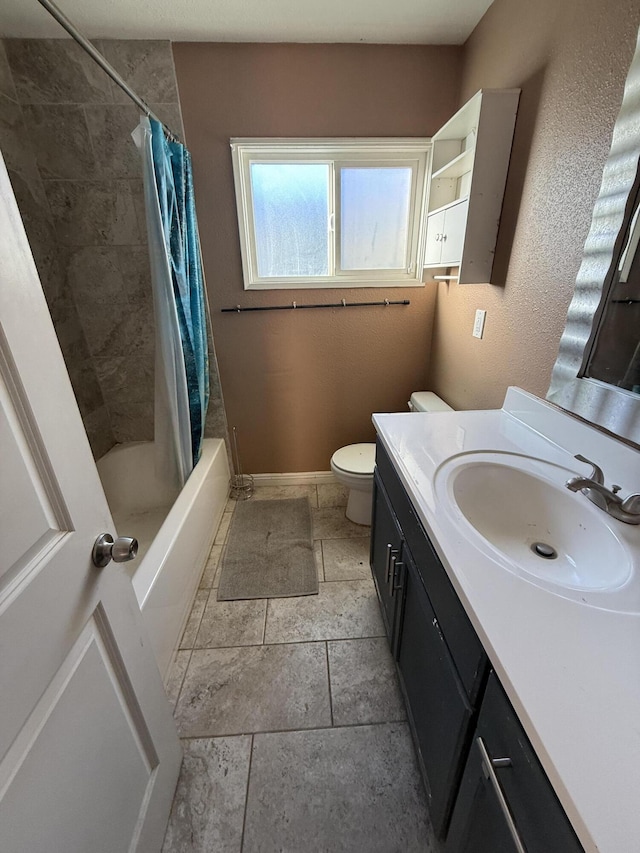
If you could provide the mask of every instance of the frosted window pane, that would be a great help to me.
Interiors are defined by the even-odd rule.
[[[254,164],[250,166],[258,272],[259,277],[288,277],[329,275],[329,166],[325,164]]]
[[[407,252],[409,229],[409,211],[411,191],[412,169],[408,167],[347,167],[341,169],[341,269],[346,270],[375,269],[404,269],[407,265]]]

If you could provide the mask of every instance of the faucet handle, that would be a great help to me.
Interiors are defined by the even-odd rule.
[[[630,495],[622,501],[621,508],[623,511],[633,514],[640,514],[640,494],[634,494]]]
[[[604,474],[601,468],[592,461],[580,454],[573,457],[577,460],[592,466],[592,472],[588,478],[589,479],[600,485],[604,485]]]

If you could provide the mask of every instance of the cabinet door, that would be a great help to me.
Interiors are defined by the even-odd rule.
[[[427,219],[427,225],[425,245],[425,250],[424,265],[440,265],[442,248],[443,244],[442,240],[444,231],[444,223],[445,211],[429,215]]]
[[[468,199],[447,209],[444,214],[443,238],[441,244],[441,266],[447,266],[459,265],[462,258],[468,207]]]
[[[499,851],[525,853],[583,853],[583,849],[513,709],[496,676],[492,673],[488,681],[479,716],[475,737],[452,816],[445,853],[481,853]]]
[[[407,702],[410,721],[426,784],[431,818],[435,832],[442,837],[446,828],[451,807],[464,762],[466,745],[471,732],[472,710],[441,632],[429,599],[409,552],[405,544],[402,558],[404,566],[404,605],[400,628],[398,662],[401,683]]]
[[[477,741],[473,744],[461,785],[458,798],[453,814],[444,853],[523,853],[524,848],[520,847],[511,832],[509,821],[498,796],[483,767],[480,747]]]
[[[372,572],[377,591],[387,635],[393,652],[396,642],[396,617],[398,597],[393,590],[393,578],[395,565],[399,560],[402,547],[402,536],[388,497],[376,469],[374,475],[373,509],[370,560]]]

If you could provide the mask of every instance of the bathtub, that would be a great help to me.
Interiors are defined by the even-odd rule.
[[[137,537],[139,543],[138,559],[126,564],[161,673],[165,680],[184,627],[228,497],[230,472],[224,442],[219,439],[204,439],[201,458],[180,493],[173,492],[158,481],[155,475],[154,445],[150,442],[135,442],[117,445],[98,461],[97,466],[118,535]]]

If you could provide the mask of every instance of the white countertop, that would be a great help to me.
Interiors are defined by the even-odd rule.
[[[517,388],[509,390],[502,410],[479,412],[382,414],[372,417],[377,430],[488,655],[577,834],[587,853],[638,853],[640,849],[640,607],[635,613],[609,610],[605,592],[585,599],[598,605],[583,604],[555,594],[506,570],[489,550],[479,550],[465,531],[464,521],[442,505],[433,487],[438,468],[455,455],[485,450],[505,451],[544,459],[583,475],[589,468],[573,459],[578,452],[602,465],[607,484],[620,483],[623,495],[640,490],[640,453]],[[612,520],[640,557],[640,528]],[[640,576],[628,580],[629,600],[636,598],[634,584],[640,585]],[[602,512],[579,493],[574,497],[588,505],[586,511]]]

